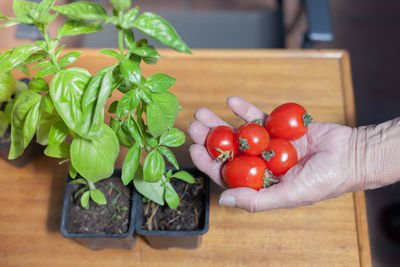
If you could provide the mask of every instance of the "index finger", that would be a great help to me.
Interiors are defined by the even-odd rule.
[[[249,103],[248,101],[241,97],[236,96],[232,96],[228,98],[227,99],[227,103],[230,108],[235,114],[243,119],[247,122],[252,122],[259,119],[263,119],[263,124],[268,116],[267,115],[267,114],[262,111],[255,106]]]

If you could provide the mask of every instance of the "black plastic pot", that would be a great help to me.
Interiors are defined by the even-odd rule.
[[[62,234],[67,238],[71,238],[78,242],[84,246],[94,250],[99,250],[107,248],[120,249],[130,249],[135,246],[136,242],[135,231],[135,224],[136,208],[134,204],[134,201],[136,193],[135,190],[132,190],[131,208],[130,217],[130,221],[128,230],[124,233],[120,234],[100,234],[78,233],[71,233],[67,232],[66,225],[68,219],[67,216],[72,195],[74,185],[68,182],[72,180],[69,176],[68,179],[64,197],[64,201],[62,215],[61,225],[60,229]],[[121,170],[117,169],[112,176],[121,176]]]
[[[142,229],[144,218],[143,212],[144,204],[140,195],[136,193],[135,200],[135,206],[137,207],[136,218],[136,224],[135,226],[137,234],[144,237],[145,239],[152,248],[159,249],[166,249],[174,247],[178,248],[191,249],[195,249],[199,247],[201,243],[202,236],[208,231],[209,225],[209,212],[210,200],[209,177],[197,169],[193,168],[189,168],[185,169],[181,169],[191,173],[192,175],[204,177],[205,181],[205,214],[204,219],[203,228],[195,231],[167,231],[145,230]]]
[[[0,143],[0,157],[2,158],[11,164],[17,167],[22,167],[26,165],[32,161],[38,156],[42,154],[43,154],[44,147],[39,144],[37,144],[33,139],[32,141],[25,150],[23,154],[21,156],[14,160],[9,160],[8,157],[9,152],[11,144],[11,140],[8,138],[6,142],[2,143]],[[9,131],[5,134],[9,136]]]

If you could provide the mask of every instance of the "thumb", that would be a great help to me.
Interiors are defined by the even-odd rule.
[[[252,213],[257,212],[275,209],[286,208],[290,208],[298,206],[307,203],[299,203],[297,198],[296,202],[296,196],[291,193],[290,194],[290,190],[286,190],[284,183],[279,183],[267,188],[257,191],[253,189],[244,187],[225,190],[220,196],[219,205],[226,206],[235,207],[246,210]]]

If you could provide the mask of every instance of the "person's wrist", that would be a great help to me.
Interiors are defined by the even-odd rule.
[[[354,173],[358,190],[372,189],[394,183],[400,179],[400,118],[399,118],[377,125],[373,125],[364,127],[360,127],[354,130],[355,138],[354,146],[355,154],[354,160],[355,164]]]

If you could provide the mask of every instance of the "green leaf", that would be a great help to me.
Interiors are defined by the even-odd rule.
[[[53,10],[60,13],[65,16],[71,19],[79,21],[80,20],[104,20],[108,18],[107,11],[101,5],[96,3],[83,1],[78,1],[80,2],[76,2],[60,6],[53,6]]]
[[[77,172],[73,167],[71,163],[69,166],[69,173],[70,177],[74,179],[77,175]],[[87,183],[86,179],[85,182]]]
[[[44,51],[41,51],[34,53],[29,56],[25,61],[25,64],[32,64],[42,60],[46,57],[46,53]]]
[[[99,52],[101,54],[102,54],[114,57],[115,58],[119,61],[123,60],[122,59],[122,57],[119,53],[114,50],[110,49],[104,49]]]
[[[49,134],[49,145],[51,146],[55,146],[59,145],[64,142],[68,134],[68,128],[62,120],[59,121],[52,125]]]
[[[22,63],[18,65],[13,69],[15,69],[21,72],[27,76],[30,76],[30,72],[28,66],[26,64]]]
[[[194,177],[189,173],[185,171],[179,171],[175,173],[170,177],[176,178],[180,180],[184,181],[190,184],[193,184],[195,181]]]
[[[37,92],[45,92],[49,90],[49,87],[47,81],[42,78],[38,77],[36,77],[31,80],[30,79],[29,85],[29,89],[34,91]]]
[[[130,59],[126,59],[128,58],[121,60],[121,72],[124,77],[130,82],[135,85],[138,85],[138,87],[141,83],[141,69],[138,63],[134,62]]]
[[[15,99],[10,99],[5,106],[4,111],[7,116],[8,117],[10,122],[11,122],[12,115],[12,111],[15,103]]]
[[[58,37],[60,38],[62,37],[71,36],[99,32],[103,30],[103,28],[100,22],[87,22],[71,20],[67,20],[61,28],[59,28],[58,33]]]
[[[115,161],[116,161],[119,151],[119,145],[118,140],[112,129],[105,124],[104,124],[98,138],[96,139],[89,140],[76,136],[73,140],[71,146],[71,162],[76,171],[89,181],[96,182],[102,179],[109,177],[113,174]]]
[[[66,143],[61,143],[60,145],[56,145],[54,146],[48,145],[44,151],[44,154],[50,157],[57,158],[69,158],[70,156],[70,145]]]
[[[19,1],[15,0],[13,3],[13,7],[14,13],[17,17],[22,17],[29,16],[27,17],[34,15],[34,11],[36,11],[38,7],[38,4],[33,2],[23,1]]]
[[[165,147],[159,147],[158,149],[161,154],[177,169],[179,169],[179,166],[177,161],[173,153],[169,148]]]
[[[20,81],[16,81],[16,85],[15,92],[14,91],[15,98],[18,98],[20,94],[22,94],[24,92],[29,90],[29,89],[28,85],[24,82]]]
[[[57,14],[52,15],[50,14],[49,13],[50,9],[53,7],[55,0],[43,0],[38,6],[37,10],[38,14],[38,21],[44,24],[48,24],[52,22],[56,18]]]
[[[164,193],[165,189],[163,185],[161,184],[165,182],[165,178],[160,179],[158,182],[151,183],[144,180],[143,177],[143,170],[140,165],[134,177],[133,182],[136,189],[141,195],[160,205],[164,205]]]
[[[149,90],[144,87],[140,90],[139,91],[139,95],[140,99],[141,99],[147,104],[152,104],[153,102],[152,94],[151,94]]]
[[[79,58],[82,53],[81,51],[73,51],[66,54],[60,59],[59,63],[61,67],[64,67],[68,65],[73,63],[74,62]]]
[[[90,73],[86,69],[78,68],[69,68],[61,71],[55,74],[50,84],[49,91],[55,108],[69,128],[84,137],[82,126],[82,111],[81,98],[91,77]]]
[[[147,105],[146,110],[147,121],[149,130],[153,136],[158,137],[174,125],[179,109],[178,101],[175,95],[169,92],[165,92],[159,93],[152,94],[153,100],[153,104]]]
[[[155,182],[161,179],[165,171],[165,162],[161,154],[156,150],[152,150],[147,156],[144,161],[143,169],[144,179],[145,180],[149,182]]]
[[[52,65],[41,69],[36,73],[35,77],[38,78],[50,75],[55,73],[59,70],[58,69],[56,66]]]
[[[42,113],[42,117],[38,127],[37,126],[36,135],[36,142],[44,146],[48,146],[48,139],[50,130],[52,125],[60,119],[58,116],[55,116],[51,114]]]
[[[156,138],[155,138],[151,135],[145,132],[144,133],[144,137],[146,141],[147,144],[154,148],[158,146],[158,142]]]
[[[123,122],[121,125],[121,129],[123,130],[126,135],[130,136],[136,141],[138,145],[142,148],[144,147],[144,140],[143,135],[139,126],[136,120],[133,116],[130,116],[128,120]]]
[[[136,47],[132,49],[130,49],[130,52],[134,54],[138,55],[144,58],[147,57],[156,58],[160,58],[162,57],[154,48],[147,46],[149,47]]]
[[[159,58],[148,57],[144,57],[143,60],[146,64],[153,65],[157,63],[158,59]]]
[[[124,184],[125,185],[129,184],[131,180],[132,181],[135,174],[139,165],[141,152],[140,147],[139,147],[136,142],[129,150],[125,158],[122,168],[122,173],[121,178]]]
[[[117,106],[116,113],[116,115],[120,118],[128,114],[129,114],[139,105],[140,101],[137,90],[131,90],[122,97],[119,102]]]
[[[117,101],[113,101],[110,105],[108,111],[108,113],[112,113],[110,114],[116,113],[117,107],[119,102]]]
[[[11,122],[11,146],[9,154],[9,159],[14,159],[21,155],[26,147],[29,143],[35,133],[37,124],[40,116],[40,109],[41,95],[31,91],[26,91],[19,96],[16,101],[13,108]]]
[[[110,0],[110,2],[117,11],[122,11],[127,9],[130,8],[131,4],[131,0]]]
[[[10,99],[13,93],[15,92],[16,88],[16,82],[14,78],[14,77],[10,71],[5,71],[7,72],[0,73],[0,103],[1,103]]]
[[[4,134],[7,130],[10,123],[9,117],[7,115],[4,111],[0,111],[0,137],[4,135]]]
[[[160,137],[160,145],[162,145],[170,147],[178,147],[185,143],[185,136],[183,132],[175,128],[173,128],[166,132]]]
[[[42,61],[44,62],[40,62],[32,66],[32,68],[40,68],[53,66],[53,64],[51,62],[47,61]]]
[[[131,25],[143,33],[149,36],[165,45],[169,46],[178,51],[187,53],[191,54],[192,53],[188,46],[181,39],[174,28],[170,25],[167,21],[153,13],[147,12],[141,14],[138,19]]]
[[[140,8],[137,7],[133,8],[123,14],[122,19],[120,25],[123,29],[129,29],[131,28],[133,23],[137,16],[139,9]]]
[[[130,51],[136,48],[136,44],[133,32],[131,29],[127,29],[125,30],[124,31],[124,40],[127,47]]]
[[[86,185],[88,184],[86,180],[82,178],[77,178],[79,179],[75,179],[69,182],[69,184],[81,184]]]
[[[67,45],[64,44],[62,45],[58,48],[58,49],[55,54],[55,57],[58,58],[65,47]]]
[[[45,94],[47,95],[43,95],[41,106],[41,109],[46,112],[48,113],[52,113],[54,109],[54,106],[52,102],[51,98],[49,94]]]
[[[84,192],[81,197],[80,201],[81,205],[84,209],[88,209],[89,207],[90,193],[89,189],[88,191]]]
[[[0,62],[0,73],[1,73],[5,72],[14,68],[22,63],[24,63],[26,59],[28,59],[32,52],[36,50],[38,48],[34,45],[30,44],[24,44],[14,48],[10,53],[7,53],[7,56],[3,57]]]
[[[26,148],[34,136],[38,124],[41,113],[40,108],[40,102],[38,102],[30,109],[26,116],[23,128],[23,136],[24,140],[23,144]]]
[[[164,197],[166,202],[171,209],[176,209],[179,205],[180,200],[178,195],[172,186],[171,183],[167,182],[166,185],[165,189],[165,193]]]
[[[82,122],[83,132],[84,136],[91,136],[96,135],[104,120],[104,107],[107,100],[117,84],[113,83],[113,72],[116,65],[104,68],[94,76],[93,76],[88,85],[84,93],[82,100],[83,117]]]
[[[104,205],[108,202],[107,201],[104,195],[100,190],[96,189],[91,189],[90,192],[90,196],[92,200],[96,203],[100,205]]]
[[[134,142],[129,136],[125,134],[123,130],[121,129],[121,125],[122,121],[115,119],[111,117],[110,120],[110,125],[116,135],[118,139],[120,144],[124,146],[129,148],[133,146]]]

